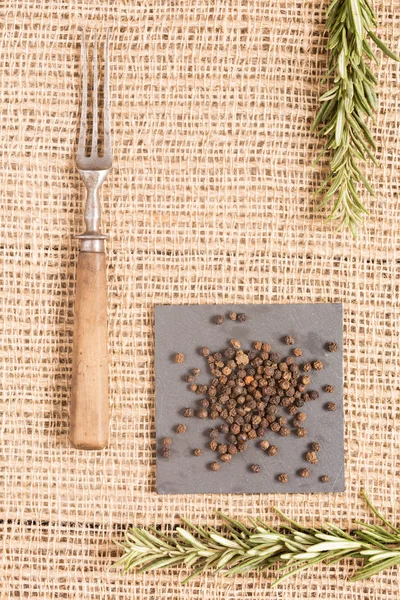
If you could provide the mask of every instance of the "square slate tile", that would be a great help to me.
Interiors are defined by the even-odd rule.
[[[223,305],[155,306],[156,433],[157,437],[157,492],[162,494],[225,493],[285,493],[344,492],[343,374],[342,351],[342,304],[284,304],[278,305]],[[208,448],[210,429],[223,423],[222,419],[215,420],[183,417],[182,410],[187,407],[197,408],[200,396],[190,391],[183,377],[191,368],[198,367],[202,370],[195,383],[209,384],[211,378],[206,359],[198,354],[199,347],[206,346],[215,352],[225,349],[231,339],[239,339],[244,350],[251,349],[254,341],[268,342],[282,358],[291,354],[293,348],[284,343],[285,335],[293,335],[304,355],[295,361],[299,364],[321,358],[325,369],[309,373],[312,380],[307,389],[320,391],[320,400],[308,402],[302,409],[308,415],[305,424],[308,434],[304,439],[293,434],[285,438],[267,429],[266,439],[279,448],[278,456],[270,457],[258,447],[259,439],[249,442],[247,451],[233,456],[231,463],[223,464],[218,472],[212,472],[207,465],[219,456]],[[318,441],[321,445],[318,465],[310,465],[304,458],[312,441]],[[162,437],[171,437],[173,441],[171,457],[167,459],[160,457]],[[247,314],[247,320],[243,323],[228,320],[227,313],[231,311]],[[184,364],[173,363],[172,355],[180,351],[186,356]],[[330,341],[335,341],[340,349],[335,353],[329,352],[326,344]],[[277,475],[284,472],[288,474],[289,481],[286,485],[278,482]],[[184,423],[189,429],[183,434],[174,433],[178,423]],[[311,477],[301,478],[297,471],[305,467],[310,469]],[[327,411],[325,407],[328,401],[334,401],[338,408],[333,412]],[[226,317],[222,325],[215,325],[214,318],[218,313]],[[336,392],[329,394],[322,390],[327,383],[333,385]],[[260,474],[253,474],[249,468],[254,463],[261,466]],[[193,448],[202,448],[203,454],[200,458],[193,455]],[[324,484],[319,480],[322,475],[330,475],[330,483]],[[289,417],[285,409],[281,407],[279,414]]]

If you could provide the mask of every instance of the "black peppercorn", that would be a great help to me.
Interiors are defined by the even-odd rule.
[[[307,430],[303,427],[299,427],[298,429],[297,427],[296,433],[298,437],[306,437],[307,435]]]
[[[337,352],[338,348],[338,345],[334,342],[329,342],[328,344],[328,348],[330,352]]]
[[[242,313],[241,313],[237,315],[237,320],[240,322],[245,322],[247,318],[246,314]]]
[[[324,475],[320,477],[321,481],[321,482],[325,483],[329,482],[329,478],[330,480],[329,476],[325,475]]]
[[[189,418],[194,416],[194,412],[192,408],[186,408],[183,412],[183,416]]]
[[[187,429],[186,425],[182,424],[178,424],[176,428],[176,432],[180,434],[183,433],[184,433],[188,430]]]
[[[202,409],[197,412],[197,416],[202,419],[204,419],[208,417],[208,411],[206,409]]]
[[[228,314],[230,320],[235,321],[237,320],[237,313],[232,311]]]
[[[335,411],[336,409],[336,404],[333,402],[329,402],[328,404],[327,402],[326,409],[329,411]]]
[[[307,417],[306,413],[302,412],[298,412],[296,416],[297,420],[298,420],[302,422],[306,420],[307,418]]]
[[[220,454],[226,454],[227,452],[227,448],[228,448],[226,444],[219,444],[217,450]]]
[[[289,335],[285,337],[285,343],[288,345],[294,345],[295,341],[295,338],[292,336]]]
[[[321,447],[320,443],[316,442],[313,442],[311,445],[312,450],[315,452],[319,452],[321,448]]]
[[[261,470],[259,465],[255,464],[252,464],[250,468],[253,473],[259,473],[260,471]]]
[[[323,361],[317,360],[313,362],[313,368],[316,370],[322,370],[324,366],[322,362]]]
[[[220,456],[220,460],[224,462],[230,462],[232,457],[232,455],[227,453]]]
[[[276,456],[278,453],[278,447],[274,445],[271,445],[267,450],[267,454],[270,456]]]
[[[299,475],[304,478],[309,477],[311,474],[310,470],[306,468],[303,468],[299,470]]]
[[[290,429],[287,427],[281,427],[279,432],[281,436],[285,437],[290,435]]]
[[[319,392],[315,390],[313,390],[309,392],[309,397],[310,395],[311,400],[318,400],[319,398]]]
[[[185,358],[184,354],[180,353],[175,353],[173,357],[174,362],[180,364],[181,364],[184,362]]]
[[[218,429],[214,428],[210,430],[209,434],[210,438],[214,440],[218,439],[219,435],[219,433]]]
[[[294,348],[293,350],[293,354],[297,357],[301,357],[302,355],[302,350],[299,348]]]
[[[208,399],[204,398],[199,401],[199,405],[203,408],[208,408],[210,405],[210,401]]]
[[[312,369],[312,367],[311,363],[307,362],[309,363],[305,363],[302,368],[303,368],[303,371],[308,372],[310,372]]]
[[[262,349],[262,342],[259,342],[257,341],[253,343],[253,348],[258,351],[261,351]]]
[[[205,347],[201,347],[199,351],[199,352],[202,356],[207,357],[210,355],[210,351],[209,348]]]
[[[220,468],[220,464],[216,462],[212,462],[211,464],[210,462],[209,468],[213,471],[218,471]]]
[[[217,325],[221,325],[224,321],[224,317],[221,315],[217,315],[215,318],[215,322]]]
[[[172,444],[172,439],[169,437],[165,437],[167,438],[163,438],[162,442],[163,446],[168,447],[170,447]]]
[[[171,454],[171,452],[170,448],[164,447],[161,450],[161,456],[164,458],[169,458]]]
[[[278,475],[278,480],[282,483],[287,483],[288,481],[288,475],[286,473],[282,473]]]
[[[221,433],[226,434],[229,432],[229,426],[227,424],[224,424],[220,425],[219,429]]]
[[[187,374],[184,378],[187,383],[193,383],[195,379],[193,375]]]
[[[332,393],[335,392],[335,387],[333,385],[329,385],[329,384],[324,387],[324,391],[328,393]]]
[[[266,440],[264,440],[260,442],[259,447],[263,450],[267,450],[270,446],[269,442]]]
[[[203,453],[203,451],[201,449],[197,448],[195,450],[194,448],[193,454],[198,457],[202,455]]]
[[[239,443],[237,446],[238,453],[239,452],[243,452],[247,450],[248,446],[246,443]]]
[[[213,451],[216,451],[218,446],[218,444],[216,440],[212,440],[209,444],[209,448]]]
[[[200,368],[193,368],[192,371],[193,376],[196,377],[201,373]]]
[[[271,350],[271,345],[268,343],[264,343],[263,342],[262,347],[263,352],[269,353]]]
[[[318,458],[316,452],[312,451],[306,453],[306,457],[305,455],[307,461],[312,464],[317,464],[318,462]]]
[[[236,445],[234,444],[230,444],[228,447],[228,453],[232,455],[235,454],[237,454],[238,450]]]

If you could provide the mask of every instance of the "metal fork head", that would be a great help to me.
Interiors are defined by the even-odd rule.
[[[98,53],[96,36],[94,37],[93,54],[93,65],[92,69],[93,73],[92,132],[92,140],[90,154],[86,154],[88,122],[88,62],[84,31],[82,30],[81,58],[82,60],[82,102],[80,126],[80,132],[76,157],[76,166],[81,171],[108,171],[112,165],[112,155],[110,125],[109,80],[109,63],[108,40],[108,31],[104,48],[103,105],[103,137],[104,141],[103,146],[103,154],[99,156],[99,109],[98,96],[99,92]]]

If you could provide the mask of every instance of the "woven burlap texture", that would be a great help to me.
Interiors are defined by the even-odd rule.
[[[379,165],[366,167],[378,196],[366,199],[371,212],[356,242],[313,213],[313,192],[324,173],[311,164],[322,144],[309,132],[327,63],[324,24],[325,2],[290,0],[131,1],[125,0],[5,0],[1,1],[1,195],[2,309],[0,453],[1,509],[0,598],[149,600],[303,598],[391,600],[398,596],[398,571],[389,571],[369,582],[345,583],[353,568],[352,563],[312,569],[268,593],[269,574],[253,574],[228,580],[207,574],[181,588],[181,570],[124,576],[110,567],[116,552],[111,540],[120,538],[126,523],[173,525],[180,514],[203,524],[216,522],[213,511],[218,508],[233,516],[259,515],[276,523],[272,504],[304,523],[328,519],[347,528],[352,517],[370,519],[358,493],[363,485],[385,515],[395,519],[399,475],[399,288],[398,279],[400,210],[398,200],[400,102],[398,65],[383,57],[378,67],[380,105],[375,132]],[[218,303],[344,302],[346,457],[346,493],[337,495],[159,496],[155,493],[153,304]],[[71,235],[82,230],[84,190],[74,165],[80,95],[80,29],[82,25],[102,39],[110,27],[111,83],[114,167],[103,189],[104,226],[111,238],[107,243],[109,297],[110,396],[112,405],[111,446],[103,452],[88,453],[71,450],[67,437],[72,353],[73,307],[77,245]],[[380,22],[379,34],[398,52],[400,41],[400,0],[374,2]]]

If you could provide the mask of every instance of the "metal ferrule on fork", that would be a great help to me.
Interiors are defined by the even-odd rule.
[[[98,190],[108,174],[108,170],[91,171],[79,170],[81,176],[87,189],[87,197],[84,217],[86,228],[85,232],[73,237],[81,240],[80,247],[80,251],[85,252],[105,252],[105,246],[104,241],[108,236],[100,232],[101,217],[100,204],[98,194]]]

